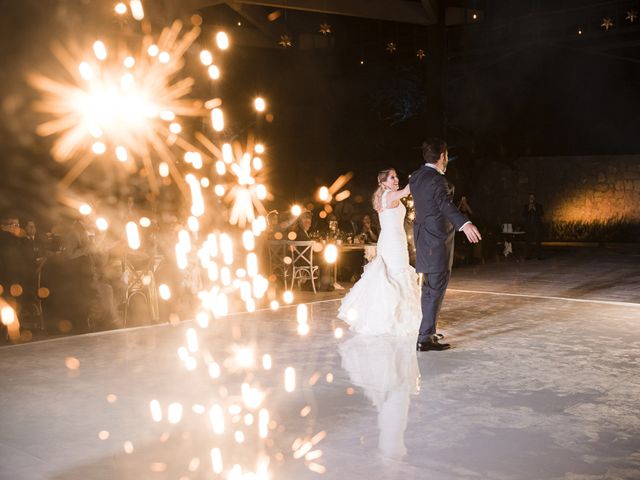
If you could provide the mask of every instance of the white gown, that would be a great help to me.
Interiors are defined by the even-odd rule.
[[[418,334],[421,318],[420,291],[417,275],[414,268],[410,266],[404,222],[406,209],[401,202],[396,208],[387,208],[386,201],[386,190],[381,199],[383,209],[379,214],[381,230],[377,245],[377,255],[366,265],[362,276],[343,299],[337,317],[350,325],[352,331],[363,334],[376,335],[387,334],[401,336]]]

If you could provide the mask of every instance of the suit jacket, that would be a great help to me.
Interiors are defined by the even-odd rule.
[[[410,180],[410,190],[413,197],[415,210],[414,233],[414,239],[416,247],[416,271],[423,273],[448,272],[452,268],[453,260],[453,251],[455,231],[460,229],[468,220],[457,208],[453,203],[454,188],[443,175],[433,168],[424,165],[412,174]]]

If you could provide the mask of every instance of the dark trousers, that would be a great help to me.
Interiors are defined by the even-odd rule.
[[[541,230],[539,226],[530,226],[526,235],[526,239],[525,254],[526,258],[530,258],[535,256],[540,259],[542,254],[541,241]]]
[[[418,341],[421,342],[427,341],[430,337],[436,333],[437,321],[440,310],[443,302],[450,276],[450,271],[445,272],[429,273],[423,273],[423,280],[421,297],[422,319],[419,332]]]

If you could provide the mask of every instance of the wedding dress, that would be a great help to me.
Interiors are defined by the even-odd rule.
[[[366,265],[362,276],[343,299],[337,317],[348,323],[353,331],[364,334],[377,335],[385,334],[402,336],[407,335],[417,335],[421,319],[420,290],[415,269],[410,266],[404,222],[406,209],[401,202],[394,208],[388,208],[386,200],[388,190],[381,197],[382,210],[379,214],[381,229],[377,245],[377,255]]]

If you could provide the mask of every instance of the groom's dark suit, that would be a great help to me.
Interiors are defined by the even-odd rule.
[[[418,342],[428,341],[436,332],[437,317],[443,301],[449,279],[453,261],[453,252],[455,231],[460,230],[468,220],[453,204],[453,187],[439,171],[426,164],[410,176],[410,190],[414,200],[415,211],[414,238],[416,249],[416,270],[424,274],[421,301],[423,315],[419,333]]]

